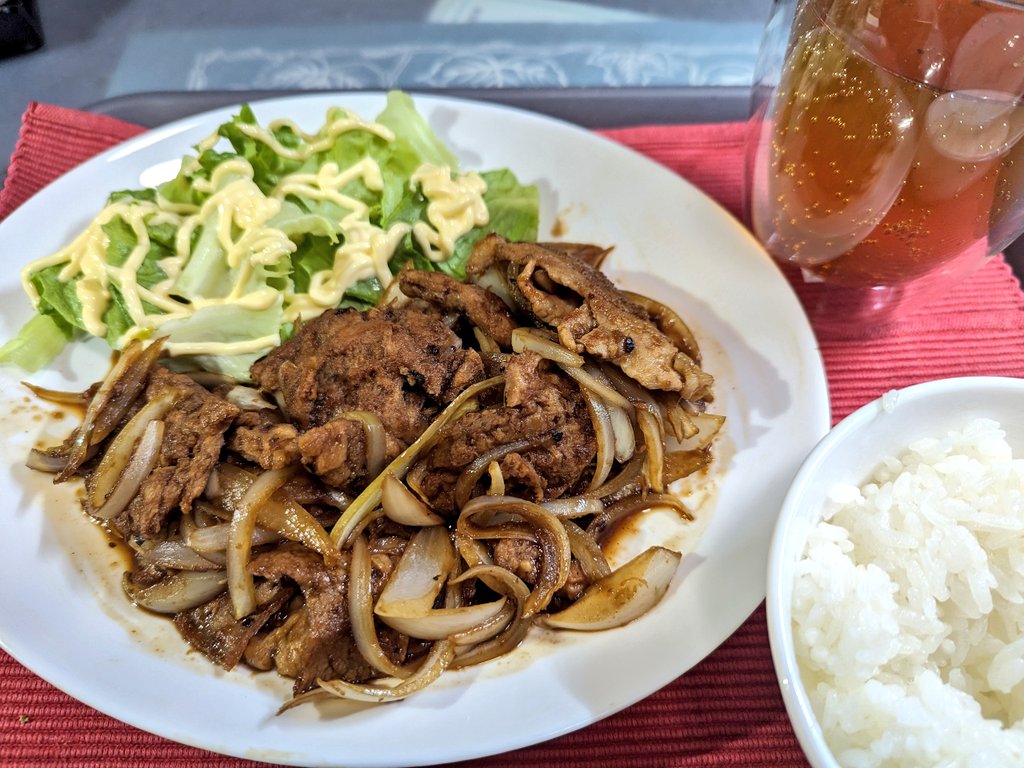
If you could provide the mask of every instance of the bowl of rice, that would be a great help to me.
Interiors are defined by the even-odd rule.
[[[972,376],[939,380],[888,393],[844,419],[815,447],[798,472],[783,505],[772,542],[767,584],[767,616],[772,653],[785,704],[801,746],[814,768],[885,766],[1024,766],[1024,380]]]

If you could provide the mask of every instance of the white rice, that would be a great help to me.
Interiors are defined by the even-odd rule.
[[[866,485],[835,487],[822,522],[811,531],[793,588],[793,616],[796,650],[805,684],[828,743],[841,766],[869,766],[1024,766],[1024,460],[1014,459],[999,423],[980,419],[943,438],[915,441],[903,455],[886,457]]]

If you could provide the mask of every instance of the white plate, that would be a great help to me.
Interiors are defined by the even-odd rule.
[[[459,155],[466,169],[509,168],[541,189],[543,239],[558,222],[562,239],[615,245],[607,270],[621,285],[653,296],[674,307],[690,322],[702,343],[706,367],[718,378],[716,408],[729,419],[719,446],[713,493],[694,502],[706,527],[661,605],[640,620],[619,630],[583,635],[535,633],[513,656],[474,670],[450,674],[438,686],[404,702],[382,707],[308,706],[274,716],[291,687],[284,681],[239,669],[226,674],[186,648],[169,622],[130,608],[119,589],[122,560],[74,504],[72,490],[22,468],[22,458],[35,442],[68,432],[74,422],[30,401],[10,368],[0,373],[0,425],[8,460],[0,470],[0,492],[9,499],[0,550],[0,641],[7,652],[67,693],[116,718],[171,739],[223,753],[289,764],[355,766],[424,765],[497,753],[548,739],[592,723],[647,696],[693,667],[738,628],[763,599],[770,534],[785,490],[801,460],[830,426],[823,366],[810,327],[788,284],[754,240],[728,213],[677,175],[629,150],[572,125],[498,106],[421,96],[415,100],[428,121]],[[0,336],[9,337],[31,313],[14,267],[55,250],[88,222],[111,190],[138,186],[173,173],[175,161],[236,110],[224,109],[179,121],[144,134],[86,163],[34,197],[0,225],[0,246],[9,267],[0,278]],[[276,99],[253,105],[261,121],[288,115],[309,130],[320,124],[328,105],[338,104],[371,118],[384,106],[380,94],[335,94]],[[99,342],[78,346],[35,381],[60,388],[82,387],[102,375],[110,354]]]

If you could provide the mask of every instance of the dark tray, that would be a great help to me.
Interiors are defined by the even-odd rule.
[[[747,119],[750,91],[748,87],[709,86],[705,87],[544,89],[456,89],[428,91],[433,95],[442,95],[498,103],[544,114],[590,128],[608,128],[649,124],[669,124],[734,121]],[[105,99],[85,107],[90,111],[151,127],[204,111],[238,103],[298,93],[294,91],[169,91],[137,93]]]

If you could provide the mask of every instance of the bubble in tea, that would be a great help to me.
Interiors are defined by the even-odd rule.
[[[799,5],[783,73],[762,129],[761,149],[769,158],[753,187],[752,226],[771,252],[803,267],[808,274],[844,286],[890,285],[913,280],[956,260],[981,257],[1021,229],[1024,192],[1024,113],[1019,100],[1024,88],[1024,13],[992,13],[992,5],[968,0],[841,2],[810,0]]]

